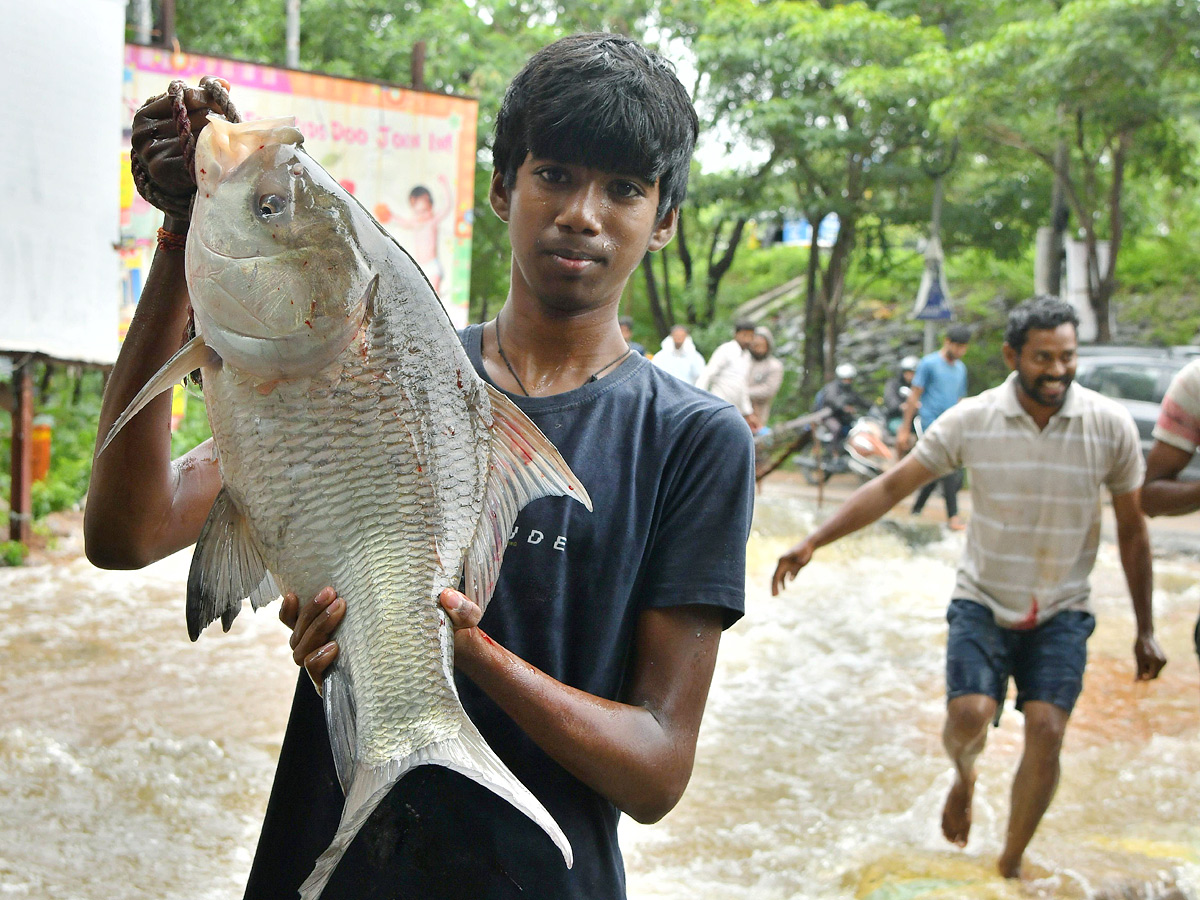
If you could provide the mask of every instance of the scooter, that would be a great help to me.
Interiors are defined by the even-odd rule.
[[[854,420],[844,439],[839,436],[841,426],[836,418],[829,417],[817,425],[811,449],[793,458],[800,467],[807,482],[814,485],[821,485],[832,475],[853,473],[864,483],[883,473],[895,462],[897,455],[895,448],[889,443],[886,425],[873,411]]]

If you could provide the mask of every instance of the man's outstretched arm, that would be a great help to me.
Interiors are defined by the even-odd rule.
[[[914,455],[909,455],[886,473],[868,482],[855,491],[821,527],[780,557],[772,579],[772,594],[777,596],[808,562],[817,548],[833,542],[874,522],[913,491],[935,478],[935,473],[919,462]]]

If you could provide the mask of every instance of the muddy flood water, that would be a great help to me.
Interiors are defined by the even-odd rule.
[[[1180,554],[1156,559],[1156,630],[1170,661],[1159,682],[1133,682],[1133,619],[1114,545],[1103,544],[1093,583],[1099,625],[1092,640],[1085,689],[1066,737],[1060,790],[1027,855],[1027,882],[1004,882],[993,874],[1004,831],[1010,781],[1021,747],[1021,716],[1008,707],[981,760],[971,844],[960,852],[940,837],[940,810],[953,776],[940,746],[946,606],[963,537],[899,518],[825,549],[783,598],[770,597],[768,580],[778,554],[818,519],[812,502],[771,480],[760,498],[749,556],[747,617],[724,636],[691,786],[679,807],[657,826],[622,825],[631,899],[640,900],[934,900],[1035,897],[1200,899],[1200,678],[1190,636],[1200,604],[1200,561]],[[0,569],[0,825],[0,896],[84,900],[231,900],[242,895],[296,676],[274,608],[240,616],[229,635],[210,630],[194,646],[187,639],[182,612],[190,550],[135,573],[102,572],[70,554],[28,568]]]

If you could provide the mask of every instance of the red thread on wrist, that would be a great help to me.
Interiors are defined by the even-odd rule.
[[[170,250],[183,250],[185,247],[187,235],[169,231],[163,228],[159,228],[157,234],[157,245],[159,249]]]

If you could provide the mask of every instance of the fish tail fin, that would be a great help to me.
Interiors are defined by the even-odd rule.
[[[357,762],[351,775],[341,820],[331,844],[319,857],[312,872],[300,887],[300,900],[317,900],[340,860],[360,829],[394,784],[411,769],[421,765],[440,765],[455,771],[486,787],[525,814],[543,829],[561,851],[568,869],[574,862],[569,841],[551,815],[537,799],[496,756],[477,729],[464,714],[459,732],[452,737],[427,745],[401,760],[393,760],[379,767]]]

